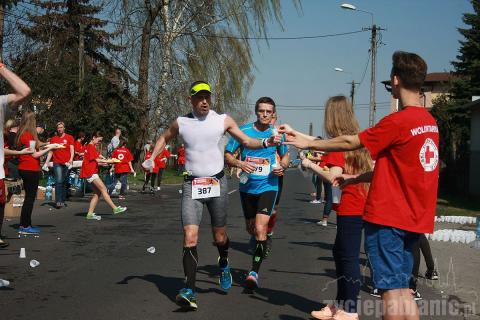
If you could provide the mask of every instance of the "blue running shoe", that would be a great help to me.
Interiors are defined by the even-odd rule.
[[[20,234],[27,235],[36,235],[40,234],[40,230],[39,228],[35,228],[31,226],[27,227],[24,227],[20,226],[18,230],[19,235]]]
[[[176,297],[176,303],[183,308],[189,309],[194,311],[198,309],[197,303],[196,296],[192,289],[186,288],[182,288],[179,292]]]
[[[258,275],[256,272],[252,271],[250,271],[245,281],[245,285],[248,289],[253,290],[257,288],[258,288]]]
[[[221,269],[220,279],[219,277],[219,283],[221,287],[223,290],[227,290],[231,288],[232,284],[232,276],[230,272],[230,268],[228,264],[227,265],[227,266],[223,268],[219,268]]]

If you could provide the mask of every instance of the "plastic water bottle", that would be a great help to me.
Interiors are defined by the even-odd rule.
[[[51,186],[47,186],[46,188],[45,195],[45,200],[50,201],[52,200],[52,194],[53,188]]]
[[[242,172],[240,175],[240,176],[239,180],[241,184],[245,184],[247,183],[249,178],[249,174],[245,172]]]
[[[480,219],[478,216],[476,219],[476,223],[475,240],[473,242],[472,248],[479,249],[480,249]]]

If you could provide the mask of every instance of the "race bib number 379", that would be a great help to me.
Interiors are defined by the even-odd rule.
[[[214,177],[206,177],[202,178],[197,178],[192,181],[192,199],[202,199],[216,197],[220,197],[220,183],[218,179]]]
[[[263,176],[268,176],[270,173],[270,163],[269,159],[264,158],[247,156],[246,161],[247,162],[255,166],[255,170],[252,174],[252,175]]]

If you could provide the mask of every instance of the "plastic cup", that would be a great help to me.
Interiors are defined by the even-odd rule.
[[[25,248],[21,248],[20,251],[19,258],[26,258],[26,252]]]
[[[152,253],[150,254],[154,254],[156,250],[155,247],[151,246],[152,247],[147,248],[147,252]]]
[[[30,140],[29,143],[29,148],[33,150],[34,150],[36,145],[36,141],[34,140]]]
[[[32,260],[30,261],[30,265],[33,269],[34,268],[40,265],[40,263],[36,260]]]
[[[7,287],[11,284],[10,283],[8,280],[0,279],[0,287]]]
[[[332,186],[332,202],[336,204],[340,203],[341,195],[342,192],[340,188],[335,186]]]

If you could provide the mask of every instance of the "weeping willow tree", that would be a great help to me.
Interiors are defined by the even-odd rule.
[[[119,44],[130,49],[121,56],[130,66],[138,71],[138,86],[137,97],[143,111],[141,116],[144,126],[138,137],[139,147],[151,132],[166,126],[177,116],[190,108],[186,99],[188,86],[195,80],[204,80],[210,82],[213,88],[214,109],[231,114],[240,121],[246,118],[246,95],[253,80],[252,47],[257,44],[249,39],[267,36],[267,24],[273,20],[282,26],[281,7],[281,0],[184,0],[180,1],[164,0],[125,0],[120,3],[116,2],[107,3],[118,24]],[[300,9],[299,1],[293,0],[296,8]]]

